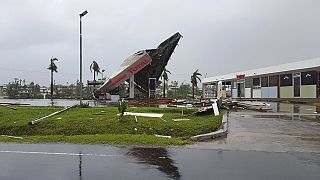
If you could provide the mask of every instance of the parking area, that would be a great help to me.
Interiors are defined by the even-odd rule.
[[[196,143],[197,144],[187,146],[191,148],[210,149],[241,150],[250,150],[272,152],[311,152],[320,153],[320,115],[317,108],[312,106],[302,105],[282,104],[278,104],[274,107],[277,107],[275,111],[269,112],[262,112],[243,110],[230,112],[228,117],[229,123],[229,132],[226,138],[220,138],[213,141]]]

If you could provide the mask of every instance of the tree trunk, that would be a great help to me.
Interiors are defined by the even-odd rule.
[[[51,102],[53,102],[53,70],[51,70]]]
[[[164,82],[163,87],[163,98],[167,97],[165,95],[165,80],[162,82]]]
[[[95,76],[95,70],[93,74],[94,76],[94,86],[93,84],[94,88],[95,90],[95,81],[96,83]]]
[[[192,85],[192,96],[194,100],[195,98],[195,97],[194,94],[195,96],[194,91],[194,85]]]

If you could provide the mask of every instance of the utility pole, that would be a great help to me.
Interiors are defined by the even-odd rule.
[[[85,11],[80,14],[79,13],[80,19],[80,106],[82,103],[83,90],[82,75],[82,23],[81,18],[87,14],[89,12],[85,10]]]

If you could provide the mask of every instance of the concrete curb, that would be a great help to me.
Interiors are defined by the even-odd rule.
[[[219,130],[212,132],[204,134],[202,134],[194,136],[191,137],[192,140],[198,140],[213,139],[218,137],[222,137],[227,135],[228,133],[228,111],[227,113],[223,115],[222,121],[222,125],[223,125]]]

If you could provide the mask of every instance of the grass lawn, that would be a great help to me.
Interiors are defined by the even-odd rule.
[[[57,107],[16,107],[17,111],[0,106],[0,135],[22,136],[23,140],[0,136],[0,141],[5,142],[63,142],[104,144],[108,143],[115,144],[138,144],[177,145],[185,144],[190,142],[189,138],[194,135],[210,132],[215,130],[220,126],[222,115],[215,117],[211,115],[199,116],[186,116],[186,114],[190,114],[197,109],[173,108],[156,108],[152,107],[134,108],[128,108],[127,111],[132,112],[157,113],[164,113],[163,119],[157,118],[137,117],[137,123],[134,116],[125,116],[121,118],[117,115],[119,110],[115,107],[74,108],[52,117],[40,123],[32,126],[29,122],[38,118],[59,110],[63,108]],[[172,136],[172,138],[163,138],[154,136],[154,134]],[[175,122],[171,119],[182,119],[191,119],[188,121]],[[181,115],[183,110],[185,115]]]

